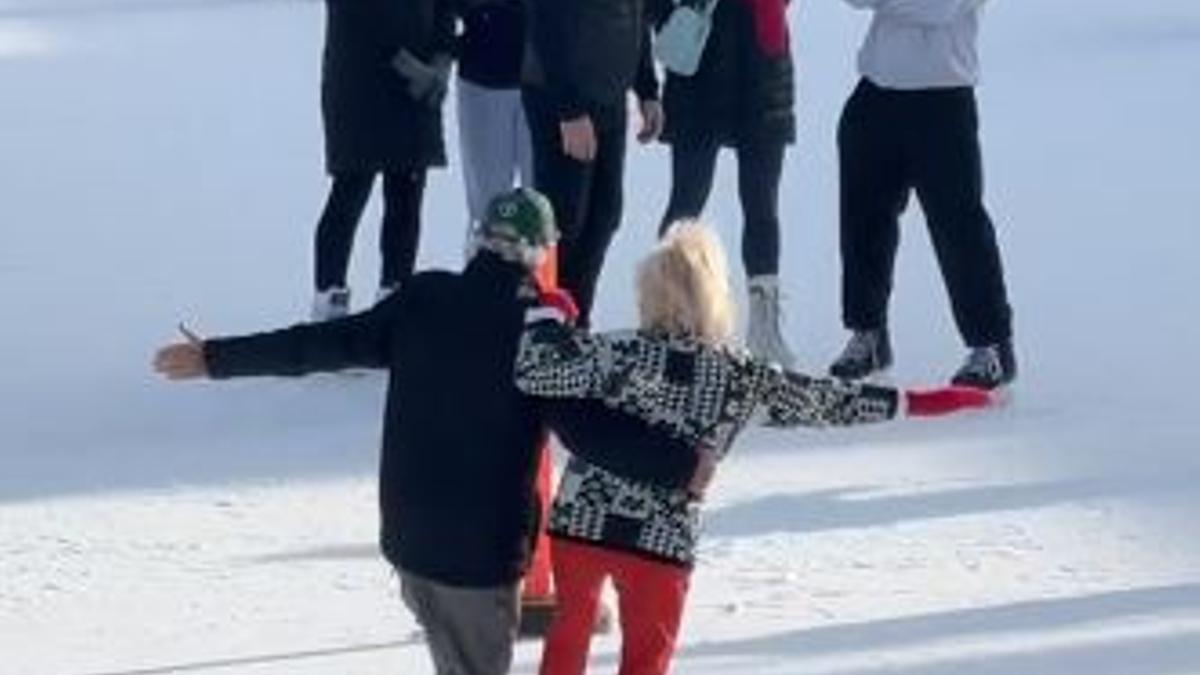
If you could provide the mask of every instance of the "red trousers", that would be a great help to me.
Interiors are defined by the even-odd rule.
[[[558,539],[551,539],[551,556],[559,605],[556,617],[545,640],[540,675],[581,675],[586,671],[591,635],[597,615],[602,587],[606,578],[611,578],[618,597],[618,611],[622,637],[622,650],[619,675],[664,675],[668,672],[679,629],[690,576],[690,570],[649,560],[630,554]]]

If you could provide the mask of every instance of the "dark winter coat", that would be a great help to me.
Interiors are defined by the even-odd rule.
[[[399,568],[450,586],[486,587],[516,582],[527,562],[537,514],[533,489],[542,432],[535,400],[520,393],[513,384],[513,367],[528,302],[518,298],[524,271],[486,252],[477,255],[461,275],[438,271],[418,273],[396,293],[370,311],[331,322],[302,325],[277,331],[204,343],[210,374],[218,378],[253,375],[295,375],[353,367],[388,368],[390,377],[384,418],[379,490],[382,551]]]
[[[417,58],[427,62],[436,54],[449,55],[453,48],[453,12],[446,0],[326,0],[327,22],[321,89],[327,169],[331,174],[442,166],[446,163],[440,107],[414,100],[406,90],[406,80],[390,64],[399,49],[406,48]]]
[[[668,73],[663,94],[666,124],[662,139],[667,143],[709,141],[714,140],[729,148],[745,143],[793,143],[797,134],[794,110],[794,66],[790,48],[786,43],[782,53],[773,56],[765,45],[756,24],[754,4],[764,0],[719,0],[713,19],[712,27],[697,73],[689,77]],[[655,15],[658,21],[664,21],[671,5],[670,0],[657,0]],[[785,24],[778,29],[787,31]]]
[[[527,0],[527,45],[523,67],[523,85],[540,89],[554,103],[560,119],[573,119],[598,108],[624,107],[627,92],[632,88],[641,100],[658,99],[658,86],[650,51],[651,16],[645,0]]]

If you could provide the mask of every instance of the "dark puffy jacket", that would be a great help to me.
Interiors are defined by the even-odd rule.
[[[668,73],[663,94],[666,123],[663,140],[668,143],[715,139],[725,146],[759,142],[793,143],[796,135],[794,108],[794,66],[789,45],[781,55],[771,56],[761,43],[756,26],[751,0],[719,0],[713,19],[712,29],[697,73],[689,77]],[[660,22],[665,20],[671,2],[655,1],[655,18]]]
[[[405,80],[390,64],[398,50],[405,47],[418,58],[428,61],[436,54],[449,55],[453,48],[453,8],[442,0],[326,0],[327,20],[321,91],[327,167],[330,173],[379,171],[445,165],[441,109],[412,99],[407,92]]]
[[[605,108],[624,105],[626,93],[633,88],[641,100],[656,99],[658,86],[650,52],[650,14],[645,0],[529,0],[527,19],[527,46],[523,68],[523,84],[545,90],[554,102],[562,119],[574,118],[596,107]]]
[[[354,366],[388,368],[390,375],[383,431],[379,494],[382,526],[381,545],[387,559],[400,568],[448,585],[483,587],[512,583],[520,577],[528,558],[537,513],[533,489],[541,430],[536,400],[521,394],[513,384],[514,360],[528,302],[517,297],[524,271],[486,252],[478,255],[461,275],[444,272],[425,272],[412,277],[399,292],[369,311],[340,320],[248,336],[205,342],[209,371],[216,378],[253,375],[299,375]]]

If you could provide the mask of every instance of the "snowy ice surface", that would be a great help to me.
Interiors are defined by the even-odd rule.
[[[375,375],[170,386],[151,375],[148,358],[182,320],[211,335],[291,323],[306,312],[313,222],[324,197],[318,106],[321,5],[287,0],[0,0],[0,519],[0,673],[18,675],[128,675],[158,673],[365,674],[432,672],[417,630],[375,548],[374,480],[382,383]],[[1200,327],[1193,291],[1200,285],[1196,158],[1200,153],[1200,6],[1193,0],[994,2],[985,21],[981,99],[989,200],[1000,234],[1015,309],[1022,374],[1010,406],[983,414],[849,431],[747,433],[717,480],[676,667],[678,673],[793,675],[1073,674],[1176,675],[1200,672],[1200,427],[1197,417]],[[791,9],[800,79],[801,141],[789,156],[783,202],[788,331],[807,368],[817,371],[839,348],[834,124],[853,79],[853,55],[866,18],[834,0],[810,0]],[[915,212],[907,219],[893,306],[897,384],[938,383],[962,357],[923,224]],[[630,149],[626,218],[602,282],[597,318],[603,327],[632,321],[631,264],[650,244],[668,184],[665,151],[656,147]],[[430,180],[421,265],[457,267],[465,218],[459,175],[453,167]],[[710,212],[736,252],[738,219],[732,162],[725,161]],[[374,295],[376,211],[364,221],[352,273],[358,300]],[[617,639],[609,635],[594,644],[593,672],[614,672]],[[538,643],[521,643],[515,672],[535,673]]]

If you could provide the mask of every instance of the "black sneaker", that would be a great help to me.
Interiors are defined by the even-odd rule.
[[[840,355],[829,368],[830,375],[843,379],[855,380],[865,378],[885,370],[891,366],[893,357],[887,328],[854,332]]]
[[[952,378],[952,384],[990,390],[1009,384],[1017,377],[1017,366],[1011,341],[1007,340],[996,344],[971,349],[964,363]]]

